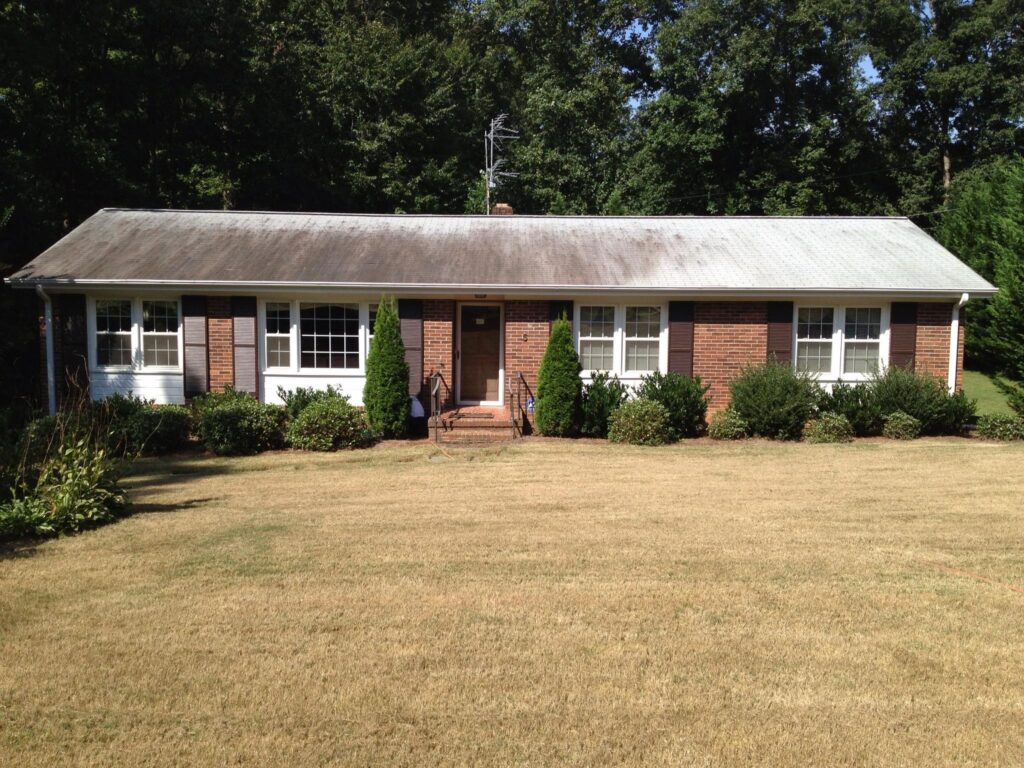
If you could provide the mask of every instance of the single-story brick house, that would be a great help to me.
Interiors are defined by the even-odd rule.
[[[10,284],[39,291],[50,407],[58,407],[70,380],[79,380],[97,398],[128,390],[159,402],[184,402],[193,395],[231,385],[274,403],[279,388],[338,386],[360,403],[376,305],[382,293],[396,296],[410,369],[410,393],[429,409],[429,378],[441,374],[445,408],[467,403],[507,407],[517,383],[533,389],[553,317],[569,316],[585,372],[604,369],[631,383],[650,370],[676,371],[701,377],[709,386],[714,411],[728,403],[728,383],[745,365],[774,357],[816,374],[823,383],[862,380],[880,365],[910,365],[960,387],[964,336],[959,310],[968,299],[990,297],[996,289],[905,217],[613,217],[386,215],[103,209],[9,278]]]

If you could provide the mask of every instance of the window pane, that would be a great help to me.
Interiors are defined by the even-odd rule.
[[[286,336],[273,336],[267,338],[267,363],[268,367],[286,367],[290,366],[290,338]]]
[[[873,373],[878,370],[879,352],[878,342],[849,342],[845,344],[843,369],[845,373],[861,373],[866,374]]]
[[[97,334],[97,364],[101,366],[129,366],[131,362],[131,338],[129,334]]]
[[[266,306],[266,329],[268,334],[289,334],[291,325],[290,318],[290,306],[286,303],[268,303]]]
[[[610,371],[613,367],[613,343],[610,339],[606,341],[598,340],[580,340],[580,357],[583,371]]]
[[[359,328],[358,306],[345,304],[301,304],[300,309],[300,368],[358,368]]]
[[[143,332],[178,333],[178,320],[177,301],[143,301]]]
[[[143,341],[144,365],[149,366],[177,367],[178,363],[178,336],[170,335],[145,335]]]
[[[626,307],[626,337],[631,338],[656,338],[660,335],[661,307],[636,306],[638,307]],[[645,369],[630,369],[634,370],[647,370]]]
[[[580,308],[580,337],[589,337],[612,338],[614,331],[614,306],[597,306],[589,307],[585,306]]]
[[[375,327],[378,305],[373,304],[369,306],[368,326],[370,339],[372,338],[375,332]]]
[[[831,371],[832,351],[832,342],[800,342],[797,346],[797,371],[812,373],[827,373]]]
[[[881,308],[847,308],[845,319],[845,334],[847,339],[870,340],[878,340],[880,336]]]
[[[834,310],[830,308],[800,308],[798,312],[797,339],[831,339],[833,334],[833,326]]]
[[[131,304],[129,300],[102,300],[96,302],[96,329],[98,333],[115,332],[129,332],[131,328]]]
[[[659,363],[659,341],[626,341],[626,370],[633,371],[653,371],[658,369]]]

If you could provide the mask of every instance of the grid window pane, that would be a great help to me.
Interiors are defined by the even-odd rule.
[[[834,312],[833,308],[800,308],[798,312],[797,339],[831,339],[833,334]]]
[[[178,315],[177,302],[171,301],[145,301],[143,305],[143,332],[148,333],[178,333]]]
[[[142,305],[143,321],[142,345],[144,366],[165,367],[177,367],[179,363],[178,352],[178,305],[176,301],[144,301]]]
[[[611,371],[613,367],[613,340],[580,340],[580,355],[581,363],[583,371]]]
[[[131,366],[131,336],[127,333],[120,333],[114,334],[102,333],[97,335],[97,364],[101,366]]]
[[[103,300],[96,302],[96,329],[98,333],[116,333],[123,332],[128,334],[131,330],[131,302],[127,300]]]
[[[130,300],[98,300],[96,304],[96,345],[97,365],[102,366],[130,366],[132,362],[132,350],[131,335],[132,325]]]
[[[178,363],[178,343],[177,334],[172,335],[156,335],[144,337],[144,365],[149,366],[177,367]]]
[[[349,369],[358,368],[359,336],[358,306],[354,305],[332,304],[301,304],[300,309],[300,367],[305,368],[326,368]]]
[[[582,306],[580,310],[580,336],[591,338],[612,338],[614,331],[614,306]]]
[[[868,374],[877,372],[879,363],[879,349],[878,342],[846,342],[844,349],[844,362],[843,369],[845,373],[855,373]]]
[[[661,317],[661,307],[642,306],[626,307],[626,338],[658,338],[660,333]],[[634,370],[647,370],[645,369],[630,369]]]
[[[831,371],[832,361],[832,341],[813,341],[811,342],[799,342],[797,346],[797,370],[810,373],[827,373]]]
[[[626,340],[626,370],[633,371],[653,371],[659,368],[659,341],[634,341]]]
[[[267,363],[268,367],[279,367],[284,368],[290,366],[290,338],[287,336],[268,336],[267,341]]]
[[[291,325],[290,312],[290,307],[288,303],[268,303],[266,306],[266,330],[268,334],[289,334]]]
[[[378,305],[374,304],[369,305],[368,320],[368,334],[371,341],[375,332],[375,327]]]
[[[849,340],[878,340],[880,336],[881,308],[847,308],[845,318],[845,337]]]

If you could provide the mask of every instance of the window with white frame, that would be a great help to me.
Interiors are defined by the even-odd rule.
[[[369,353],[370,345],[373,339],[375,331],[375,326],[377,314],[378,306],[377,304],[370,304],[368,308],[367,341],[367,354]]]
[[[829,373],[832,369],[832,357],[835,309],[831,308],[802,308],[798,308],[796,344],[796,366],[798,371],[812,373]]]
[[[866,374],[874,373],[879,369],[881,329],[881,308],[846,308],[843,339],[843,373]]]
[[[796,353],[795,358],[797,370],[832,378],[848,377],[861,378],[878,371],[883,361],[882,337],[885,313],[881,307],[799,307],[796,318]]]
[[[95,327],[96,365],[103,367],[130,367],[132,363],[132,304],[130,300],[97,300],[95,304]]]
[[[581,306],[579,325],[579,353],[583,371],[614,371],[614,348],[615,306]]]
[[[268,368],[288,368],[291,364],[291,307],[289,302],[267,302],[266,307],[266,355]]]
[[[179,325],[178,302],[173,300],[150,300],[142,302],[142,338],[143,364],[147,367],[177,367],[179,363],[178,349]]]
[[[661,306],[627,306],[625,316],[625,371],[655,371],[659,369],[660,353]]]
[[[300,369],[359,369],[359,312],[357,304],[302,303],[300,307]]]

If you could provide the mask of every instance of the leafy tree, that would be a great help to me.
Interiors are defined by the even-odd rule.
[[[573,343],[571,327],[567,319],[563,317],[553,322],[547,347],[539,368],[535,409],[535,425],[541,434],[555,436],[571,436],[578,433],[582,395],[581,364]]]
[[[402,341],[396,304],[392,297],[382,297],[378,306],[373,337],[366,363],[366,382],[364,388],[363,398],[369,424],[375,433],[383,437],[403,437],[407,432],[410,409],[409,400],[409,367],[405,359],[405,349]]]

